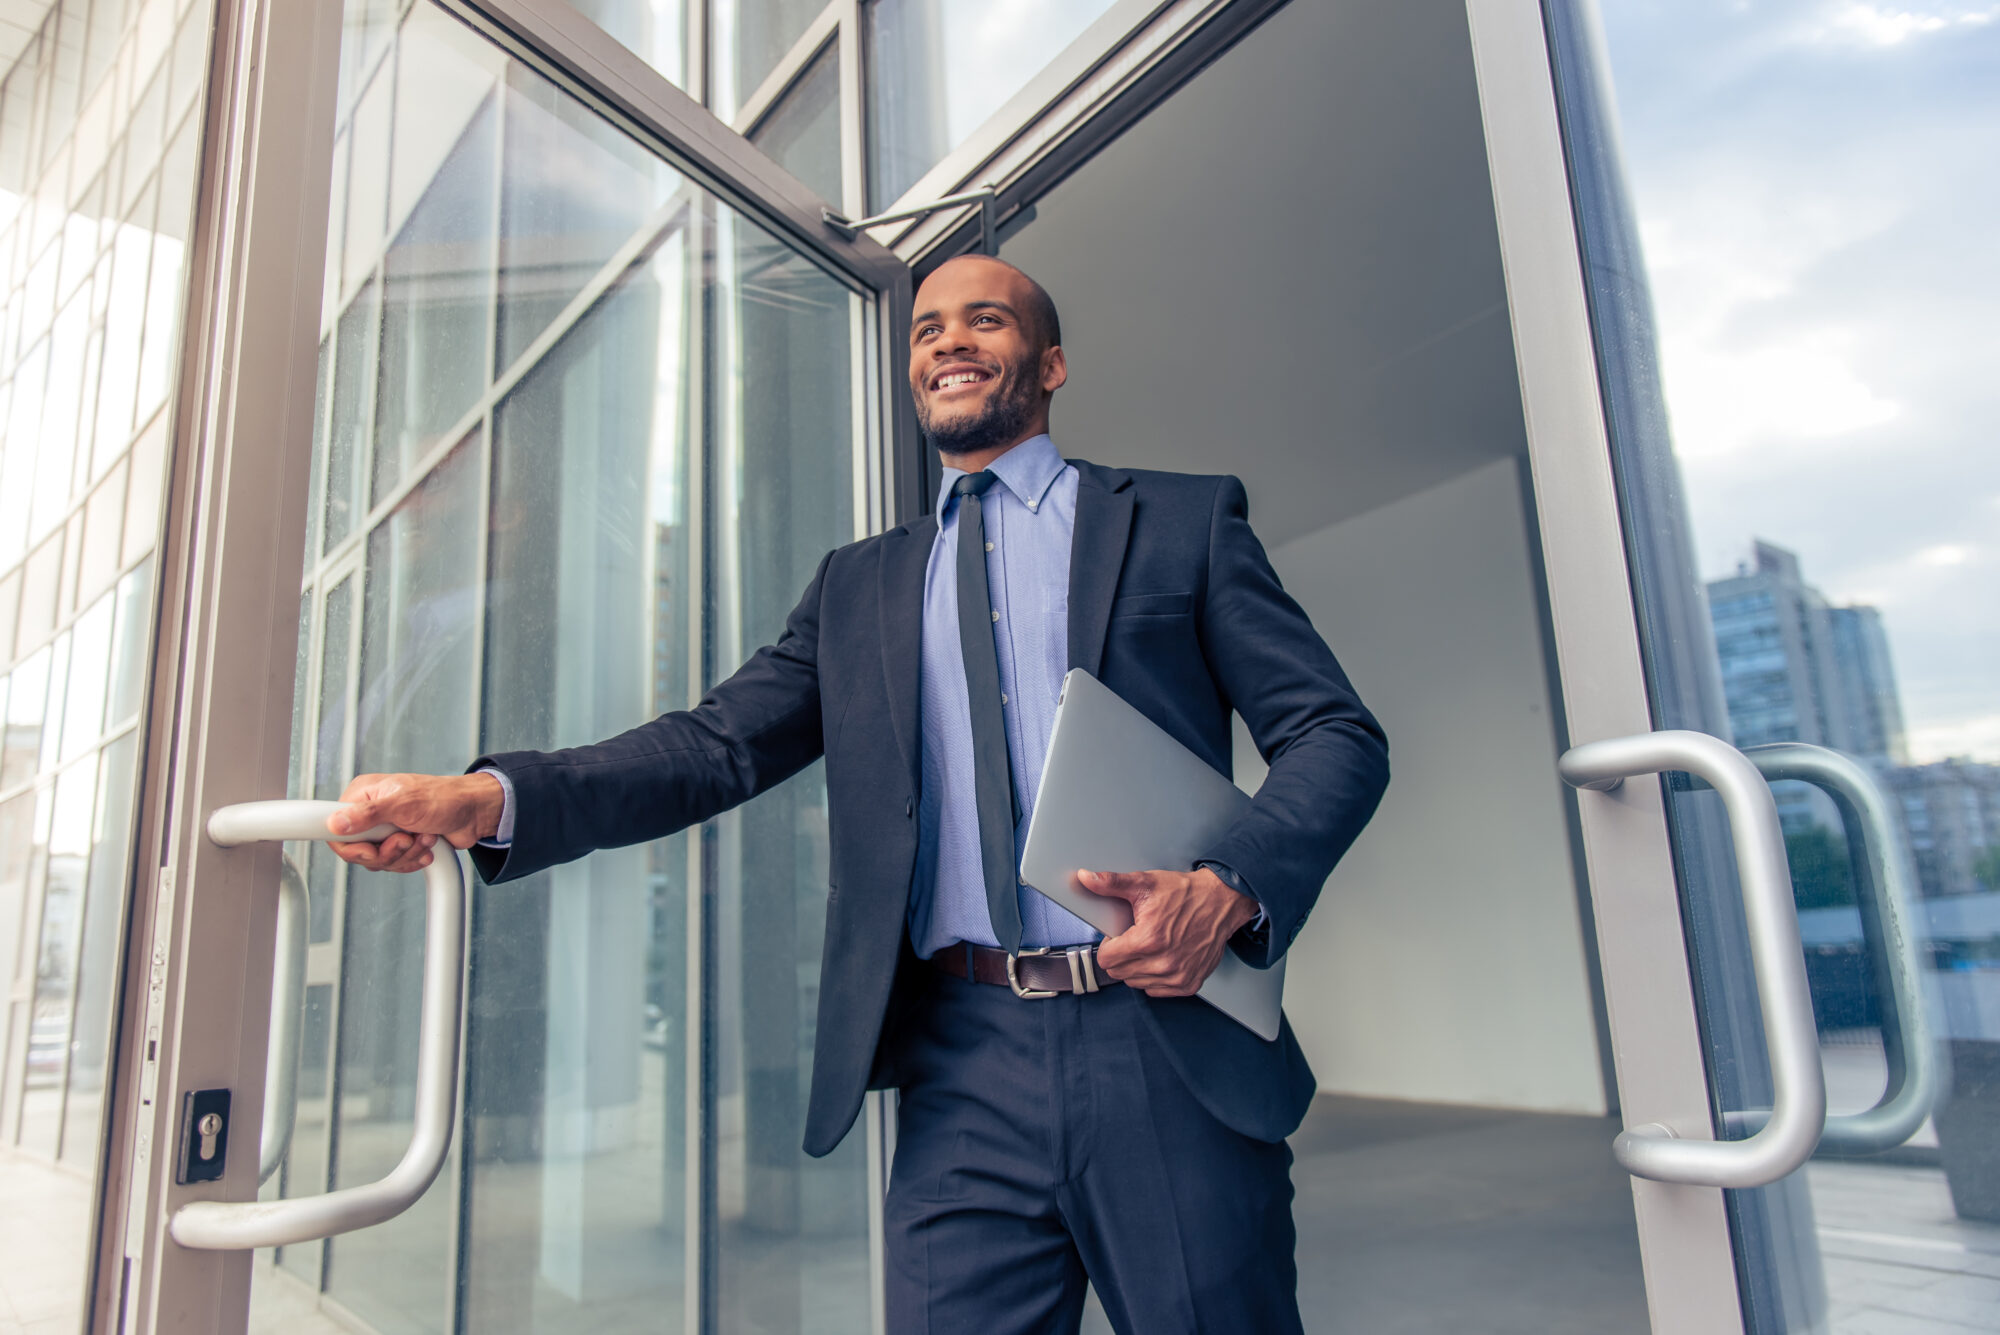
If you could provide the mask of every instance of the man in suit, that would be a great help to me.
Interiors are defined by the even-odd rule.
[[[1048,436],[1049,402],[1068,375],[1055,308],[1033,279],[997,259],[964,256],[940,266],[918,290],[910,335],[910,383],[920,422],[946,467],[935,512],[826,555],[781,635],[690,711],[674,712],[592,747],[483,756],[465,776],[367,775],[348,787],[336,834],[392,823],[411,833],[338,846],[349,861],[372,869],[417,870],[440,837],[469,850],[488,882],[520,877],[599,848],[658,838],[743,803],[824,756],[830,815],[829,905],[805,1150],[825,1155],[846,1135],[869,1087],[898,1087],[898,1138],[887,1209],[889,1329],[1011,1335],[1077,1329],[1087,1276],[1121,1333],[1299,1331],[1288,1147],[1315,1085],[1288,1024],[1268,1043],[1193,996],[1227,948],[1268,967],[1291,945],[1330,870],[1370,817],[1388,780],[1385,738],[1307,618],[1283,590],[1250,526],[1237,479],[1122,470],[1062,458]],[[1086,873],[1087,887],[1131,901],[1135,925],[1111,941],[1018,881],[1018,846],[1031,813],[1065,669],[1085,668],[1224,774],[1231,769],[1231,711],[1242,715],[1270,770],[1247,813],[1196,866]]]

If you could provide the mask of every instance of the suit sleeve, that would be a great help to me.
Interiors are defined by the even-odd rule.
[[[1309,915],[1326,878],[1374,813],[1388,782],[1387,744],[1383,730],[1358,697],[1335,657],[1300,606],[1285,592],[1247,518],[1247,497],[1238,478],[1222,478],[1211,515],[1208,580],[1203,602],[1200,635],[1209,670],[1230,704],[1243,718],[1270,771],[1246,813],[1203,858],[1234,870],[1270,917],[1264,957],[1250,962],[1267,967],[1283,955]]]
[[[512,843],[505,847],[474,846],[469,855],[488,884],[512,880],[589,853],[663,837],[737,806],[787,779],[821,756],[823,743],[817,660],[821,603],[830,555],[823,561],[776,643],[761,649],[691,710],[671,712],[600,743],[550,752],[519,751],[482,756],[467,771],[490,767],[502,771],[513,789],[515,819]]]

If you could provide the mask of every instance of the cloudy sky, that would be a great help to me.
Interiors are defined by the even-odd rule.
[[[1881,607],[1897,661],[1914,759],[1967,755],[2000,762],[2000,4],[1987,0],[1600,0],[1628,172],[1651,271],[1668,397],[1705,576],[1729,574],[1757,536],[1799,551],[1807,576],[1835,600]]]

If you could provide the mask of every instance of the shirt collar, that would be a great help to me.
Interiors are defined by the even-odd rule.
[[[1021,501],[1032,508],[1038,506],[1042,497],[1067,465],[1048,434],[1043,433],[1022,442],[997,458],[989,467],[999,481]],[[947,466],[943,470],[943,477],[936,505],[936,513],[942,518],[958,479],[967,475],[966,471]]]

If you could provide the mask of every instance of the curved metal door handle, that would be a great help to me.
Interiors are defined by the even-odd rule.
[[[180,1207],[170,1219],[169,1231],[176,1242],[193,1249],[238,1250],[284,1245],[338,1234],[380,1223],[404,1211],[424,1193],[442,1168],[450,1139],[459,1069],[464,987],[464,942],[467,882],[456,854],[435,859],[426,870],[427,912],[413,1131],[409,1145],[396,1167],[376,1182],[312,1196],[265,1202],[196,1201]],[[327,830],[325,820],[341,804],[323,801],[267,801],[224,807],[212,812],[207,825],[208,838],[225,848],[258,841],[319,840],[338,842]],[[380,840],[394,830],[383,825],[349,840]]]
[[[1708,782],[1720,795],[1729,816],[1756,983],[1773,1077],[1773,1107],[1763,1127],[1739,1141],[1681,1140],[1672,1129],[1656,1123],[1626,1129],[1614,1140],[1614,1157],[1633,1175],[1661,1181],[1729,1188],[1756,1187],[1785,1177],[1807,1161],[1821,1136],[1825,1115],[1825,1088],[1785,850],[1774,799],[1762,774],[1742,752],[1715,737],[1690,731],[1669,730],[1578,745],[1560,758],[1559,773],[1571,785],[1603,791],[1613,789],[1628,777],[1671,771],[1691,772]]]
[[[1860,844],[1855,873],[1866,938],[1888,983],[1886,1001],[1895,1011],[1882,1026],[1891,1075],[1881,1101],[1866,1111],[1827,1117],[1818,1149],[1837,1154],[1873,1154],[1898,1146],[1914,1135],[1932,1111],[1939,1090],[1940,1070],[1925,1015],[1916,947],[1914,901],[1908,861],[1893,812],[1875,779],[1860,765],[1835,750],[1803,743],[1779,743],[1750,748],[1744,753],[1768,780],[1792,780],[1813,784],[1833,799],[1846,828]]]
[[[309,897],[306,882],[288,853],[281,857],[272,1004],[260,1144],[259,1185],[268,1181],[283,1163],[289,1148],[296,1121],[298,1065],[302,1034],[309,931]]]

